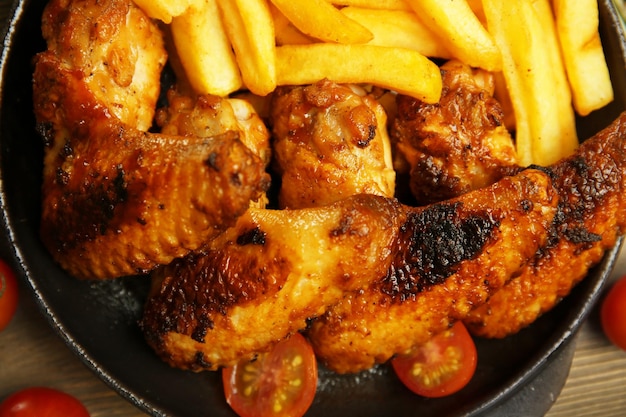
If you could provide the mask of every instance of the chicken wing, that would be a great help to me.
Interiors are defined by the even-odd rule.
[[[582,144],[580,152],[558,164],[549,171],[555,179],[560,196],[559,214],[556,219],[550,241],[523,270],[521,274],[492,296],[488,303],[471,312],[465,322],[471,332],[484,337],[503,337],[516,332],[533,322],[542,314],[554,307],[587,273],[591,267],[600,261],[606,250],[615,245],[617,237],[623,234],[626,224],[626,114],[622,114],[611,126]]]
[[[144,310],[141,326],[149,343],[162,358],[173,366],[193,370],[212,369],[233,364],[242,359],[250,359],[284,337],[305,327],[307,318],[321,314],[327,306],[337,301],[345,291],[358,289],[373,277],[382,276],[388,263],[400,220],[400,208],[394,201],[374,196],[355,196],[326,207],[297,210],[264,210],[251,208],[236,224],[210,243],[208,247],[153,272],[153,286]]]
[[[46,6],[42,18],[42,34],[47,43],[49,52],[57,58],[59,67],[71,71],[77,71],[96,101],[102,104],[123,123],[144,131],[151,128],[155,109],[160,90],[160,74],[167,59],[163,37],[157,25],[130,0],[51,0]]]
[[[492,184],[503,176],[508,167],[516,167],[517,161],[514,143],[503,122],[504,116],[500,105],[491,95],[493,90],[488,77],[480,71],[477,75],[468,65],[455,61],[449,61],[441,67],[443,87],[441,100],[435,104],[428,104],[414,98],[402,95],[397,96],[397,114],[390,130],[391,139],[398,152],[411,167],[409,186],[417,204],[427,204],[458,196],[471,190]]]
[[[318,316],[347,294],[373,285],[382,290],[381,297],[390,297],[388,312],[396,302],[428,298],[433,310],[430,317],[441,316],[440,321],[421,328],[445,328],[449,316],[460,317],[474,304],[481,301],[524,263],[547,238],[547,230],[556,210],[556,198],[548,176],[541,171],[529,170],[517,176],[504,179],[490,188],[467,194],[454,201],[419,209],[402,205],[393,199],[366,194],[349,197],[327,206],[295,210],[249,210],[234,227],[212,241],[206,250],[158,270],[141,324],[149,343],[164,360],[174,366],[192,370],[215,369],[254,356],[291,333],[305,328],[308,319]],[[404,316],[393,329],[412,325]],[[402,335],[393,335],[392,340],[402,339]]]
[[[239,132],[239,139],[267,165],[271,158],[270,135],[266,126],[251,104],[245,100],[232,98],[226,98],[210,95],[202,95],[195,97],[180,94],[175,87],[168,91],[168,106],[157,111],[156,118],[156,123],[160,128],[162,134],[192,137],[214,137],[230,131]]]
[[[268,186],[269,179],[262,160],[240,142],[237,131],[217,137],[188,137],[151,133],[141,130],[154,113],[143,106],[152,104],[153,95],[138,84],[136,94],[132,85],[117,90],[114,86],[103,87],[110,67],[99,61],[116,54],[99,43],[142,49],[145,27],[153,25],[130,1],[76,1],[66,2],[54,1],[45,9],[44,32],[58,35],[58,39],[49,37],[50,49],[37,55],[33,84],[34,108],[37,124],[45,143],[42,201],[41,239],[57,262],[74,276],[81,278],[106,278],[143,273],[197,248],[232,224]],[[148,86],[159,84],[159,75],[142,58],[134,62],[132,79],[139,79]],[[124,28],[108,28],[98,20],[101,14],[112,14]],[[83,14],[94,19],[77,18],[76,14]],[[155,27],[149,33],[156,36]]]
[[[357,372],[386,361],[396,354],[406,352],[447,328],[456,320],[465,317],[472,308],[485,302],[487,298],[521,268],[547,240],[549,228],[555,214],[558,200],[548,177],[538,171],[528,170],[515,177],[507,177],[489,187],[467,193],[460,197],[414,210],[410,226],[403,226],[412,233],[401,237],[409,241],[410,252],[401,250],[395,253],[395,260],[384,276],[364,290],[348,294],[325,314],[312,322],[308,335],[319,359],[332,370],[341,373]]]
[[[274,140],[275,168],[281,179],[279,205],[284,208],[299,208],[321,206],[358,193],[366,193],[393,197],[395,188],[395,172],[393,168],[391,150],[386,127],[387,117],[383,108],[375,99],[356,86],[352,87],[324,80],[309,86],[287,87],[279,88],[273,95],[270,118]]]

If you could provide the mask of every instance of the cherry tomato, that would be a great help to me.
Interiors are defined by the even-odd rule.
[[[241,417],[280,416],[298,417],[304,415],[310,406],[315,395],[317,383],[317,364],[313,350],[307,340],[301,334],[297,333],[279,343],[269,352],[262,355],[253,361],[244,361],[234,366],[223,370],[222,375],[226,399],[231,408]]]
[[[10,322],[17,308],[18,300],[18,284],[14,273],[10,266],[4,261],[0,260],[0,331],[4,329]]]
[[[602,328],[608,339],[619,348],[626,350],[626,275],[613,284],[609,290],[601,305],[601,312],[600,310]]]
[[[52,388],[42,387],[31,387],[16,392],[7,397],[0,405],[0,417],[89,417],[89,413],[83,404],[77,399],[71,395],[61,391]]]
[[[434,398],[452,394],[463,388],[471,379],[475,372],[477,361],[477,354],[474,342],[462,322],[457,322],[453,327],[437,335],[409,355],[395,357],[391,362],[395,373],[405,386],[418,395]]]

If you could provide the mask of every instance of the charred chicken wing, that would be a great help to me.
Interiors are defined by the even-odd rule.
[[[174,366],[194,370],[215,369],[255,355],[292,332],[305,329],[308,318],[319,316],[331,305],[355,292],[370,286],[382,289],[381,295],[399,301],[422,300],[437,320],[426,322],[409,315],[400,318],[395,327],[419,327],[425,336],[446,326],[450,317],[461,317],[475,303],[480,302],[524,263],[547,238],[547,228],[556,210],[556,198],[547,174],[530,170],[502,181],[490,188],[467,194],[455,201],[420,209],[410,208],[388,198],[366,194],[346,198],[328,206],[296,210],[249,210],[234,227],[210,243],[209,249],[154,272],[156,279],[142,319],[142,327],[149,342],[163,359]],[[381,317],[372,317],[369,312],[358,312],[367,323],[382,323]],[[355,343],[370,332],[351,326]],[[337,360],[353,362],[352,349],[341,351]],[[333,334],[329,342],[333,347],[340,344]],[[389,357],[399,350],[395,348],[380,355]],[[357,323],[352,315],[345,323]],[[373,363],[358,361],[358,367]],[[395,335],[389,339],[396,341],[403,337]]]
[[[492,296],[488,303],[471,312],[465,323],[474,334],[489,337],[502,337],[515,333],[533,322],[542,314],[554,307],[587,273],[591,267],[600,261],[605,251],[615,245],[617,237],[623,234],[626,222],[626,114],[622,114],[612,125],[582,144],[579,152],[548,170],[555,180],[560,196],[559,213],[555,220],[548,243],[523,270],[521,274]]]
[[[146,62],[142,58],[120,67],[131,72],[123,77],[143,83],[137,90],[121,81],[107,80],[112,70],[104,60],[124,53],[125,49],[117,51],[115,44],[140,50],[148,35],[157,37],[158,31],[152,22],[128,1],[52,1],[45,10],[44,29],[50,48],[36,57],[33,91],[36,120],[45,143],[41,230],[42,240],[57,262],[72,275],[81,278],[109,278],[146,272],[198,248],[232,224],[267,187],[269,179],[265,171],[265,164],[238,139],[238,132],[232,131],[218,137],[176,136],[143,131],[155,111],[149,109],[155,98],[150,86],[159,86],[159,76],[151,59]],[[109,27],[98,20],[104,15],[116,16],[118,25]],[[112,85],[103,86],[107,83],[121,83],[119,89]]]
[[[350,293],[324,315],[313,322],[308,334],[317,355],[331,369],[340,373],[357,372],[386,361],[396,354],[409,352],[412,347],[423,343],[458,319],[465,317],[472,308],[483,303],[497,289],[510,279],[546,241],[550,224],[555,214],[558,200],[548,176],[539,171],[528,170],[517,176],[504,178],[492,186],[464,194],[459,198],[411,210],[399,234],[400,241],[393,251],[393,260],[386,272],[361,291]]]
[[[418,204],[426,204],[458,196],[471,190],[491,184],[501,178],[508,167],[517,166],[517,161],[514,143],[503,122],[504,118],[500,105],[491,95],[493,90],[488,77],[480,70],[476,73],[466,65],[456,61],[450,61],[441,67],[443,84],[442,97],[438,103],[428,104],[409,96],[399,95],[397,99],[397,112],[390,133],[394,145],[410,167],[410,189]]]

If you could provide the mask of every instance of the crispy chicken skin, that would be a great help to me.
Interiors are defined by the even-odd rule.
[[[404,226],[408,234],[400,234],[401,240],[409,243],[400,243],[394,254],[394,260],[385,274],[361,291],[350,293],[324,315],[313,322],[308,334],[319,359],[331,369],[340,373],[357,372],[386,361],[396,354],[409,352],[414,346],[424,343],[435,334],[448,328],[454,321],[465,317],[472,308],[485,302],[488,297],[510,279],[547,240],[549,228],[555,214],[558,200],[548,176],[535,170],[528,170],[514,177],[507,177],[489,187],[467,193],[458,198],[412,210],[409,220]]]
[[[156,122],[161,129],[161,133],[176,136],[211,137],[231,131],[239,131],[239,139],[267,165],[271,159],[270,136],[267,127],[251,105],[245,100],[207,95],[192,97],[181,94],[173,87],[168,92],[168,106],[157,111]]]
[[[547,175],[539,171],[528,170],[516,177],[507,178],[490,188],[465,195],[455,201],[419,209],[402,205],[393,199],[365,194],[349,197],[327,206],[295,210],[251,210],[240,218],[236,226],[212,241],[205,251],[155,271],[156,278],[141,324],[148,341],[164,360],[174,366],[191,370],[216,369],[253,356],[291,333],[305,328],[308,319],[321,315],[327,308],[349,294],[371,285],[378,285],[396,299],[413,299],[423,293],[434,310],[433,314],[441,316],[442,323],[418,323],[425,333],[447,325],[448,316],[459,316],[497,287],[532,254],[547,237],[547,227],[556,211],[556,200]],[[406,317],[396,327],[411,326]],[[448,249],[442,252],[432,251],[435,247]],[[441,294],[450,291],[457,297]]]
[[[238,220],[236,225],[211,242],[205,250],[187,256],[153,272],[153,287],[144,310],[141,326],[149,343],[164,360],[173,366],[193,370],[212,369],[233,364],[270,348],[272,344],[305,327],[307,318],[321,314],[325,308],[340,299],[344,292],[361,288],[367,281],[384,273],[396,235],[401,209],[394,201],[374,196],[356,196],[322,208],[295,210],[265,210],[252,208]]]
[[[418,204],[426,204],[455,197],[474,189],[489,185],[501,178],[508,167],[517,166],[517,161],[514,143],[503,122],[504,116],[500,105],[492,96],[493,89],[487,76],[457,61],[449,61],[441,67],[443,86],[441,101],[435,104],[426,104],[417,99],[402,95],[397,96],[397,113],[390,130],[390,137],[400,157],[404,158],[410,167],[410,189]]]
[[[59,61],[59,68],[78,71],[87,87],[94,95],[96,101],[102,103],[109,111],[123,122],[140,130],[148,130],[152,125],[153,116],[160,89],[160,73],[167,59],[162,35],[157,26],[132,1],[126,0],[51,0],[46,7],[42,19],[42,34],[48,45],[48,49]]]
[[[390,144],[386,128],[387,116],[382,106],[372,97],[357,87],[352,88],[346,85],[340,85],[327,80],[323,80],[310,86],[280,87],[273,95],[270,118],[272,128],[276,170],[281,179],[279,206],[285,208],[314,207],[330,203],[357,193],[366,193],[393,197],[395,186],[395,172],[393,168]]]
[[[130,3],[111,0],[95,2],[85,1],[63,2],[53,1],[46,10],[44,21],[65,22],[56,29],[72,34],[61,36],[63,42],[51,41],[51,49],[37,55],[33,84],[34,108],[37,124],[45,143],[42,201],[41,238],[56,261],[71,274],[79,278],[109,278],[146,272],[198,248],[232,224],[267,187],[269,181],[263,161],[244,146],[235,131],[211,138],[176,136],[144,132],[139,128],[145,115],[137,108],[116,114],[115,95],[99,99],[92,89],[98,72],[107,71],[106,65],[83,68],[70,67],[66,62],[75,60],[74,55],[86,47],[81,41],[94,38],[84,32],[98,31],[100,24],[87,18],[72,31],[66,26],[74,21],[73,15],[80,13],[95,17],[102,13],[115,15],[131,9],[139,13]],[[144,26],[153,24],[147,19],[141,19],[141,24],[134,23],[124,30],[107,32],[107,38],[96,38],[97,42],[126,43],[129,48],[143,34]],[[141,61],[137,61],[134,75],[141,77],[153,72],[141,67]],[[91,63],[98,59],[100,48],[92,48],[96,57],[83,56],[79,61]],[[158,85],[158,73],[155,80],[146,81]],[[132,91],[129,104],[135,106]]]
[[[554,176],[560,195],[559,214],[554,222],[552,235],[548,243],[524,269],[521,274],[500,290],[484,305],[471,312],[464,322],[472,333],[486,337],[503,337],[516,332],[535,321],[537,317],[554,307],[587,273],[590,267],[600,261],[605,251],[615,245],[617,237],[623,233],[626,225],[626,114],[622,114],[615,123],[591,139],[583,143],[578,153],[553,167],[549,172]]]

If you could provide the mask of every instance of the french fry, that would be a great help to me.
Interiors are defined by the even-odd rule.
[[[430,29],[425,26],[414,12],[406,10],[394,10],[372,9],[350,6],[341,9],[342,13],[361,24],[373,33],[374,37],[368,44],[382,46],[407,48],[415,50],[426,56],[448,59],[452,57],[451,53],[442,45],[438,37],[434,35]]]
[[[217,5],[216,0],[199,0],[182,14],[172,19],[171,28],[172,36],[181,64],[192,87],[201,94],[213,94],[221,96],[225,96],[239,89],[242,85],[242,79],[231,46],[224,29]]]
[[[173,18],[184,13],[187,8],[197,0],[133,0],[135,4],[143,10],[149,17],[160,20],[167,24],[171,23]]]
[[[436,103],[441,96],[442,82],[439,68],[425,56],[413,50],[398,48],[390,48],[364,44],[352,45],[317,43],[308,45],[286,46],[276,47],[278,85],[296,85],[311,84],[325,78],[340,83],[367,83],[390,89],[400,93],[410,95],[428,103]]]
[[[578,114],[584,116],[604,106],[613,100],[614,94],[606,61],[598,30],[599,22],[597,0],[553,0],[556,24],[564,61],[572,93],[574,107]]]
[[[484,13],[482,0],[467,0],[468,4],[474,13],[481,23],[485,24],[485,17]]]
[[[272,3],[269,3],[271,14],[274,22],[276,42],[279,45],[292,44],[292,45],[313,43],[315,40],[300,32]]]
[[[367,8],[371,9],[394,10],[401,10],[410,11],[411,9],[405,0],[325,0],[337,6],[353,6]]]
[[[342,43],[347,44],[364,43],[370,41],[373,36],[371,32],[358,23],[350,19],[343,14],[336,8],[325,0],[270,0],[292,23],[296,27],[305,34],[314,38],[327,42]]]
[[[484,9],[489,29],[502,52],[503,66],[503,73],[514,110],[516,146],[521,163],[525,165],[531,164],[548,165],[573,152],[578,144],[574,113],[571,103],[571,96],[556,36],[556,31],[549,0],[484,0]]]
[[[233,47],[241,73],[244,85],[253,93],[264,96],[275,90],[276,81],[275,33],[271,14],[268,5],[265,0],[218,0],[218,4],[227,35]]]
[[[423,22],[438,36],[445,47],[458,59],[473,67],[479,67],[491,71],[501,71],[502,63],[500,52],[489,33],[481,23],[470,7],[466,0],[406,0]]]

